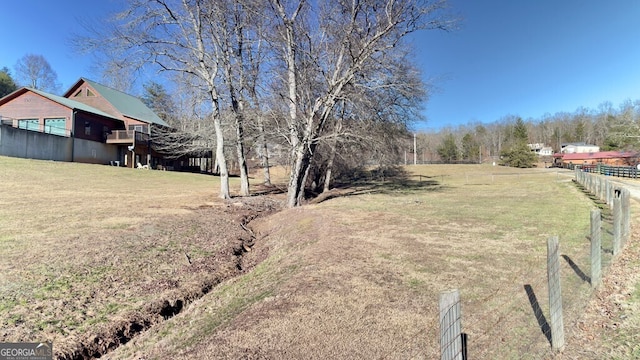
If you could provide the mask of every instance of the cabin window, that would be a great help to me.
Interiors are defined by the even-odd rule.
[[[18,120],[18,128],[23,129],[35,131],[39,131],[40,129],[39,124],[39,120],[37,119],[24,119],[22,120]]]
[[[46,133],[48,133],[62,136],[66,136],[66,118],[45,118],[44,123],[45,127],[44,129]]]
[[[74,97],[78,97],[82,96],[82,91],[83,93],[82,89],[79,89],[74,95]]]
[[[139,132],[146,133],[147,127],[148,126],[142,125],[129,125],[129,130],[133,130]]]
[[[95,97],[96,96],[91,90],[87,88],[87,96]]]
[[[90,136],[91,134],[91,123],[89,121],[85,121],[84,124],[85,134],[86,136]]]
[[[103,126],[103,137],[104,141],[106,141],[108,137],[108,135],[112,133],[108,126]]]

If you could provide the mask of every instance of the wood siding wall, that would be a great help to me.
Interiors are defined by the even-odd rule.
[[[52,118],[63,118],[66,120],[65,125],[66,135],[72,134],[72,136],[83,139],[101,142],[105,142],[106,138],[105,131],[108,133],[113,130],[121,130],[125,129],[124,123],[114,119],[107,118],[94,114],[82,112],[76,112],[75,126],[72,126],[73,110],[32,92],[27,92],[0,106],[0,115],[14,119],[13,127],[18,127],[18,121],[21,119],[38,119],[40,126],[39,130],[44,132],[45,119]],[[85,130],[88,126],[89,131]]]
[[[120,114],[120,112],[107,101],[104,97],[100,96],[98,92],[87,84],[83,82],[79,87],[73,90],[73,92],[69,95],[69,99],[83,103],[93,107],[122,120],[125,121],[128,120]],[[87,90],[90,90],[93,96],[87,96]],[[75,96],[80,89],[81,91],[78,96]]]
[[[124,130],[124,124],[114,120],[113,121],[96,115],[82,112],[77,112],[75,119],[75,133],[74,137],[89,140],[100,142],[106,142],[106,136],[113,130]],[[89,129],[87,132],[87,124]]]
[[[83,81],[75,88],[68,92],[68,97],[69,99],[83,103],[93,107],[124,121],[127,130],[133,130],[133,126],[137,125],[141,125],[145,127],[144,131],[146,134],[148,124],[144,122],[127,117],[122,114],[92,87],[90,85]]]
[[[71,130],[71,126],[72,110],[64,106],[31,92],[27,92],[0,106],[0,115],[18,120],[23,119],[40,119],[40,127],[44,127],[44,118],[66,118],[66,130]],[[18,126],[17,122],[14,126]]]

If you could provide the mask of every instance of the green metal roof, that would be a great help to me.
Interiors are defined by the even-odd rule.
[[[122,121],[122,120],[107,113],[93,107],[80,102],[63,97],[44,92],[36,89],[30,88],[24,88],[30,91],[46,98],[69,108],[79,110],[90,113],[96,114],[101,116],[110,118],[115,120]]]
[[[85,78],[81,78],[92,87],[123,115],[143,122],[155,124],[168,127],[169,125],[150,109],[138,98],[100,84]]]

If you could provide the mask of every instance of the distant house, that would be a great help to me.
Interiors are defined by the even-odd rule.
[[[552,156],[553,154],[553,150],[551,147],[547,146],[543,143],[531,143],[533,144],[528,144],[528,146],[531,150],[531,151],[536,153],[537,155],[541,157],[546,156]]]
[[[583,142],[576,143],[565,143],[561,144],[561,148],[560,152],[565,154],[578,153],[596,153],[600,151],[599,146],[587,144]]]
[[[640,157],[640,153],[633,151],[607,151],[603,152],[583,153],[554,154],[554,162],[556,166],[567,168],[574,168],[575,166],[592,165],[600,164],[616,166],[636,166]]]
[[[2,120],[0,128],[0,155],[51,160],[111,164],[132,167],[140,165],[173,167],[179,169],[184,161],[156,152],[151,141],[151,134],[153,127],[169,128],[168,124],[160,118],[139,99],[135,97],[81,77],[62,97],[29,88],[22,88],[0,99],[0,116]]]
[[[546,146],[542,148],[539,153],[539,156],[552,156],[553,154],[553,148],[548,146]]]

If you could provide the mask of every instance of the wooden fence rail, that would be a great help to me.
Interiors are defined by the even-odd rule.
[[[639,171],[636,166],[615,166],[596,164],[598,165],[576,165],[576,169],[580,169],[584,172],[593,173],[609,176],[623,177],[634,178],[638,178]]]

